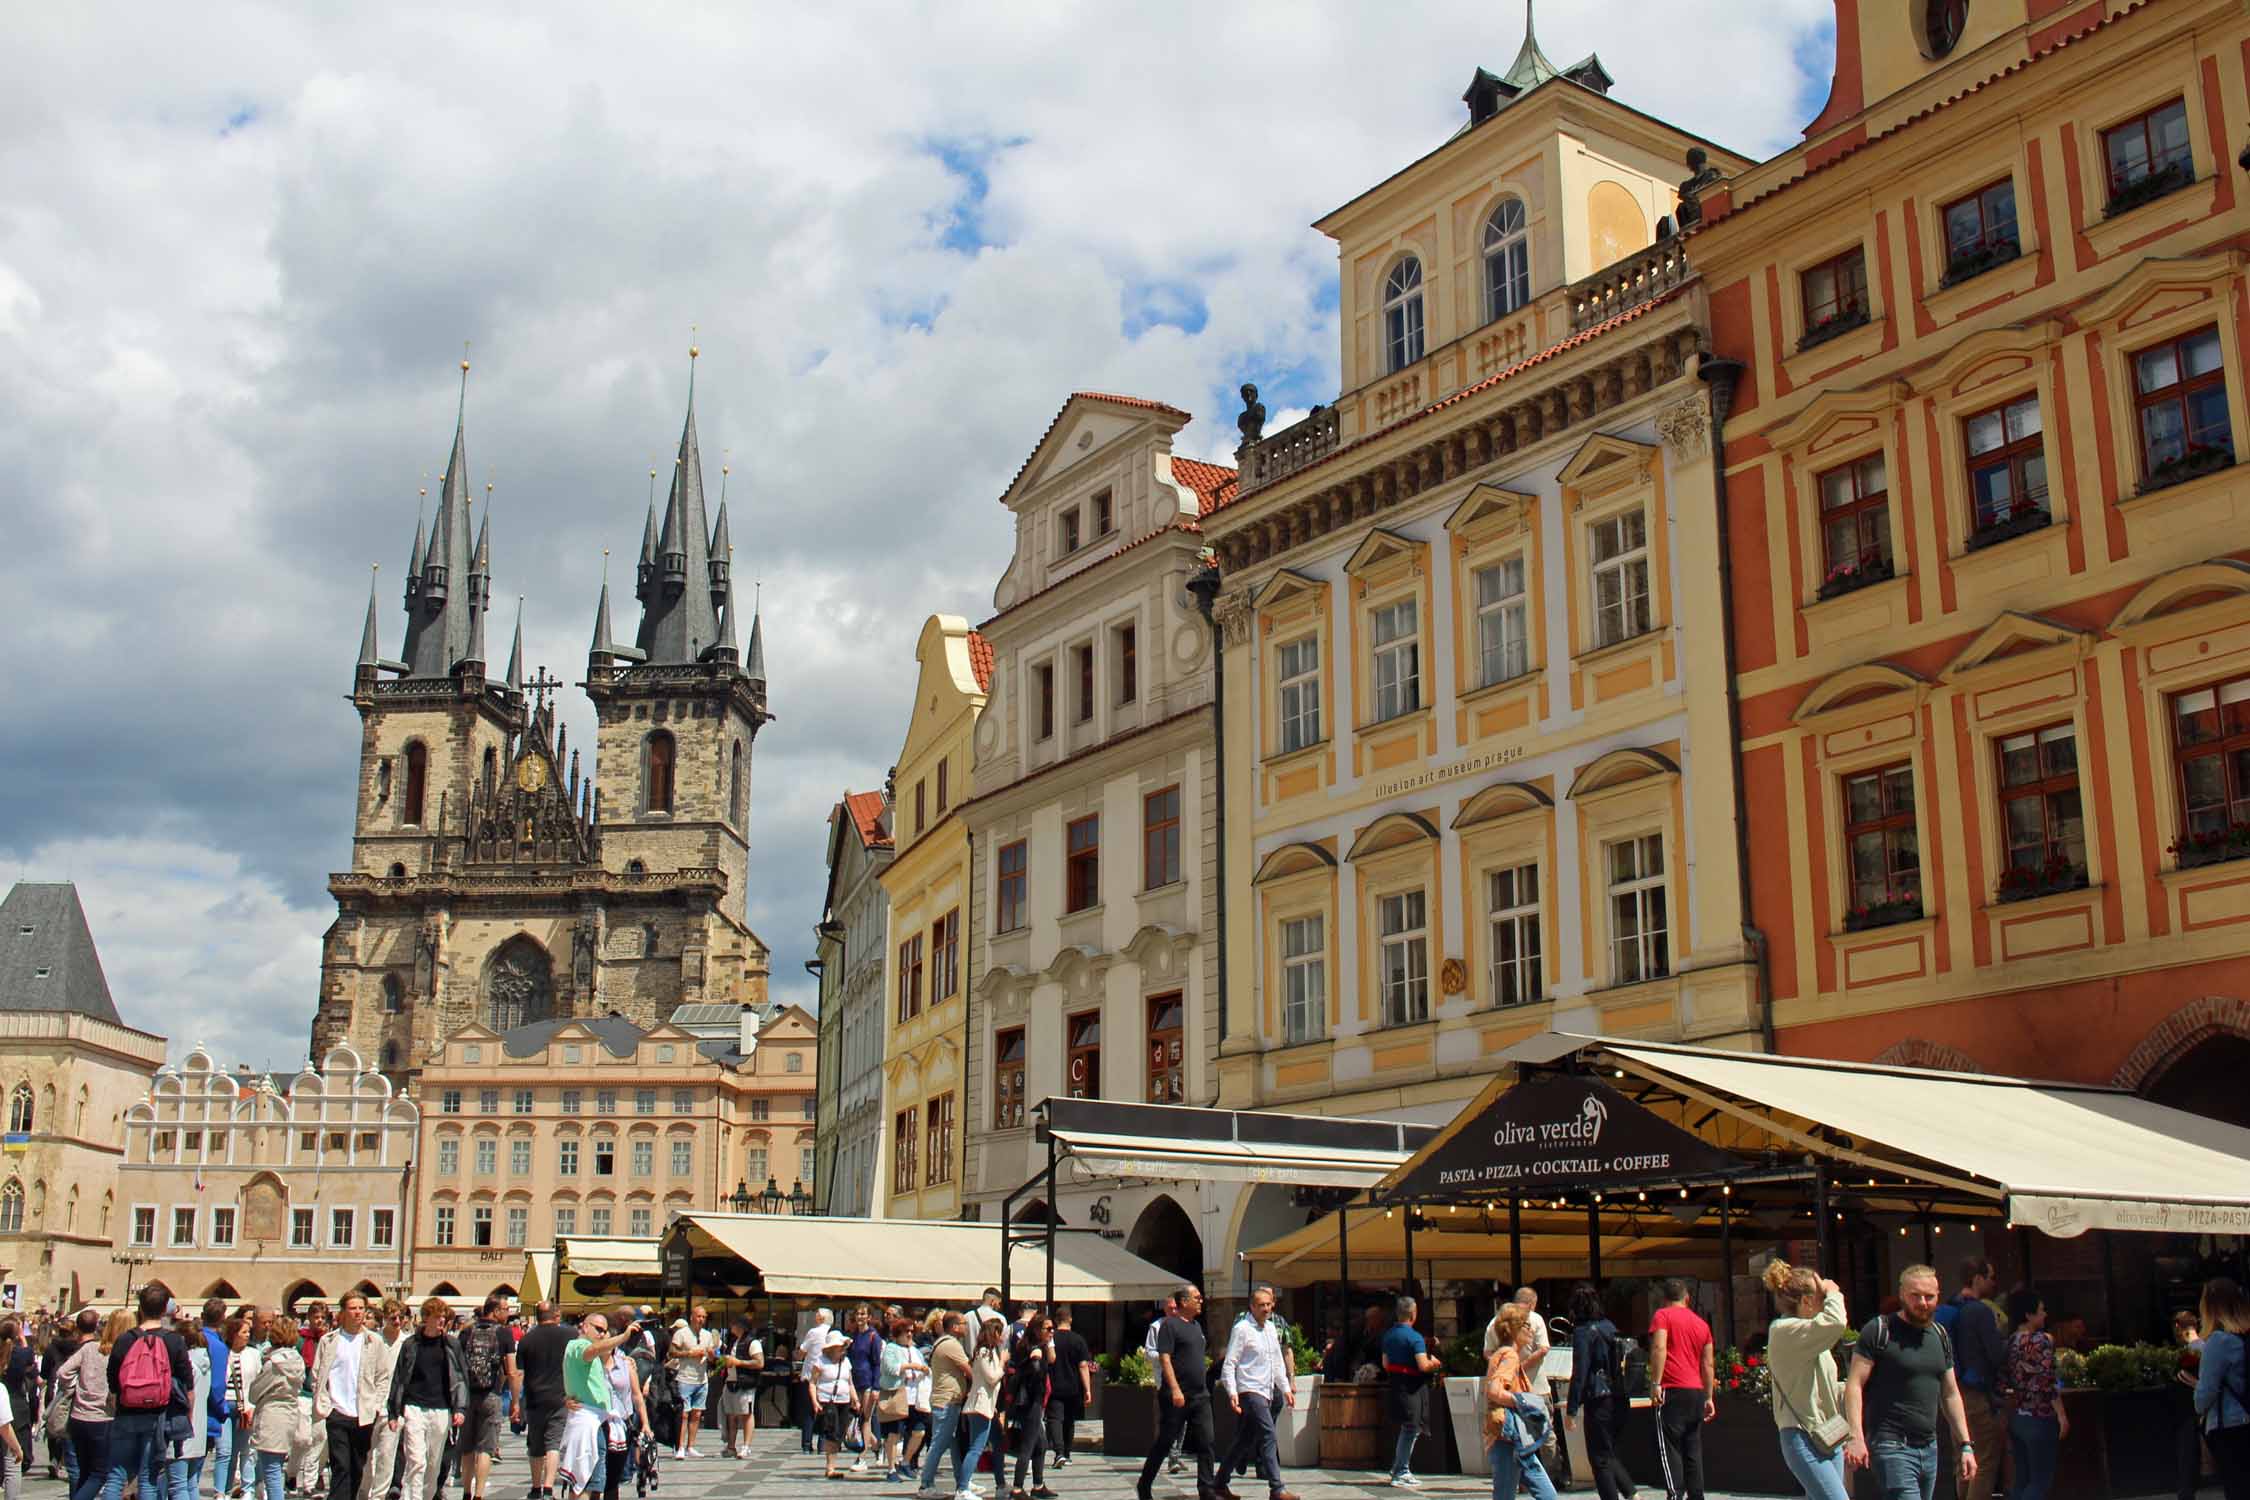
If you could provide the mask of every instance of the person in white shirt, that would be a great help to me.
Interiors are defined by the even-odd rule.
[[[796,1347],[800,1376],[821,1353],[834,1322],[834,1314],[832,1308],[822,1307],[815,1310],[812,1323],[798,1341]],[[801,1451],[808,1454],[814,1451],[816,1412],[807,1404],[801,1434]]]
[[[341,1500],[356,1500],[369,1459],[373,1424],[382,1394],[387,1393],[387,1368],[366,1356],[377,1335],[367,1328],[367,1298],[352,1291],[339,1300],[337,1327],[323,1336],[316,1347],[313,1380],[314,1420],[325,1428],[329,1473],[329,1494]]]
[[[1232,1449],[1218,1469],[1215,1493],[1225,1493],[1230,1476],[1253,1468],[1269,1484],[1270,1500],[1297,1500],[1282,1484],[1273,1414],[1276,1405],[1293,1408],[1294,1398],[1278,1327],[1272,1315],[1277,1295],[1272,1287],[1261,1283],[1252,1292],[1249,1316],[1233,1325],[1221,1367],[1220,1383],[1239,1419]]]
[[[1545,1319],[1535,1311],[1539,1296],[1533,1288],[1523,1287],[1514,1292],[1511,1302],[1525,1309],[1527,1325],[1532,1333],[1532,1345],[1521,1361],[1525,1379],[1535,1382],[1551,1347],[1549,1330]],[[1494,1318],[1488,1325],[1484,1338],[1484,1357],[1488,1363],[1499,1347],[1496,1331],[1499,1319],[1497,1309]]]
[[[999,1289],[995,1287],[986,1287],[978,1304],[968,1310],[969,1330],[972,1347],[984,1323],[990,1319],[1006,1323],[1005,1315],[1001,1310],[1002,1299]]]

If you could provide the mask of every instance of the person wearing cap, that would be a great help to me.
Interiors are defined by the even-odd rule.
[[[858,1405],[849,1351],[851,1339],[832,1325],[820,1348],[805,1363],[804,1378],[814,1419],[814,1428],[822,1439],[825,1479],[844,1477],[835,1466]]]

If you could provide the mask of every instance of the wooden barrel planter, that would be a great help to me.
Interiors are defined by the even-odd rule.
[[[1378,1383],[1339,1382],[1322,1384],[1319,1403],[1321,1467],[1336,1469],[1368,1469],[1387,1465],[1389,1456],[1380,1451],[1383,1422],[1383,1386]]]

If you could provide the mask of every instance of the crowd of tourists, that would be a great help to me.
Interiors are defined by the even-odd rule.
[[[1054,1500],[1048,1477],[1075,1462],[1076,1429],[1093,1400],[1096,1364],[1067,1307],[1003,1309],[995,1288],[968,1309],[819,1308],[794,1336],[736,1317],[716,1330],[701,1306],[670,1321],[628,1304],[565,1323],[551,1301],[517,1321],[497,1295],[471,1317],[434,1296],[415,1308],[354,1293],[296,1316],[212,1300],[193,1316],[152,1283],[130,1309],[40,1322],[0,1315],[0,1469],[11,1500],[44,1446],[49,1476],[68,1479],[70,1500],[289,1500],[434,1500],[456,1482],[463,1500],[485,1500],[504,1429],[522,1437],[531,1470],[527,1500],[616,1500],[626,1484],[645,1497],[662,1462],[701,1459],[705,1425],[716,1426],[721,1458],[750,1457],[760,1389],[782,1390],[803,1452],[820,1454],[826,1478],[880,1477],[927,1500],[991,1500],[976,1482],[988,1461],[1011,1500]],[[1781,1458],[1809,1500],[1845,1500],[1860,1469],[1883,1500],[1931,1500],[1947,1467],[1963,1500],[1990,1500],[2005,1465],[2008,1500],[2048,1500],[2069,1424],[2045,1298],[2028,1286],[1997,1299],[1992,1264],[1971,1258],[1948,1296],[1934,1268],[1909,1266],[1877,1315],[1855,1326],[1837,1282],[1776,1260],[1763,1276],[1776,1305],[1763,1346]],[[1256,1476],[1274,1500],[1293,1500],[1278,1465],[1277,1417],[1294,1403],[1295,1363],[1271,1286],[1259,1285],[1223,1339],[1205,1331],[1201,1290],[1186,1284],[1156,1308],[1143,1340],[1161,1421],[1135,1486],[1141,1500],[1192,1460],[1197,1500],[1238,1500],[1232,1485]],[[1544,1368],[1564,1324],[1549,1325],[1528,1287],[1500,1306],[1483,1335],[1484,1432],[1494,1500],[1554,1500],[1549,1464],[1561,1428],[1579,1432],[1599,1500],[1625,1500],[1634,1490],[1617,1445],[1643,1376],[1641,1344],[1621,1331],[1590,1283],[1567,1300],[1571,1380],[1556,1414]],[[2207,1447],[2229,1500],[2250,1500],[2250,1300],[2232,1280],[2214,1279],[2176,1325],[2182,1357],[2181,1495],[2190,1497]],[[1704,1500],[1703,1431],[1718,1416],[1715,1338],[1681,1281],[1665,1281],[1646,1332],[1645,1374],[1667,1500]],[[1389,1483],[1418,1489],[1411,1463],[1443,1367],[1418,1327],[1415,1299],[1404,1296],[1329,1334],[1321,1366],[1330,1381],[1381,1382],[1396,1435]],[[1236,1420],[1229,1451],[1216,1451],[1213,1410],[1223,1400]]]

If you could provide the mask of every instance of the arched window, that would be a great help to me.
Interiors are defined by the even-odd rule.
[[[676,743],[668,732],[659,730],[651,734],[646,741],[645,804],[646,811],[670,813],[673,809],[676,754]]]
[[[4,1186],[0,1186],[0,1235],[20,1234],[23,1230],[25,1207],[25,1191],[20,1181],[11,1177]]]
[[[551,957],[536,941],[521,934],[501,946],[488,961],[484,977],[488,1024],[500,1033],[550,1018],[553,1012],[553,981]]]
[[[408,745],[405,752],[406,778],[402,823],[408,826],[421,826],[424,820],[426,792],[427,752],[423,744],[418,741]]]
[[[80,1190],[77,1184],[72,1184],[66,1198],[62,1228],[66,1232],[74,1230]]]
[[[393,862],[388,871],[389,877],[395,879],[404,879],[408,871],[402,862]]]
[[[77,1095],[74,1128],[75,1133],[82,1137],[85,1133],[86,1113],[91,1095],[87,1086],[82,1085]]]
[[[379,759],[376,770],[376,781],[375,794],[378,807],[388,801],[392,790],[392,766],[388,757]]]
[[[1386,283],[1384,308],[1389,370],[1396,372],[1420,360],[1424,351],[1424,315],[1422,291],[1423,275],[1418,259],[1407,255],[1394,267]]]
[[[729,803],[733,820],[738,828],[746,826],[747,796],[744,758],[744,748],[740,740],[735,740],[732,749],[729,797]]]
[[[497,749],[487,745],[483,757],[483,781],[484,789],[489,796],[497,784],[498,770]]]
[[[35,1114],[33,1093],[28,1083],[19,1083],[11,1093],[9,1106],[8,1131],[12,1133],[29,1133],[34,1129]]]
[[[382,979],[382,996],[384,1012],[390,1014],[402,1014],[404,1007],[404,986],[396,974],[385,974]]]
[[[1495,319],[1523,307],[1530,299],[1527,216],[1522,200],[1506,196],[1496,206],[1484,226],[1483,243],[1487,319]]]
[[[384,1041],[381,1050],[381,1068],[386,1071],[395,1070],[398,1065],[399,1055],[399,1044],[393,1039]]]
[[[105,1236],[109,1234],[114,1202],[114,1192],[105,1191],[101,1206],[98,1233]]]
[[[648,870],[645,860],[635,858],[627,862],[626,872],[630,874],[644,874]]]

